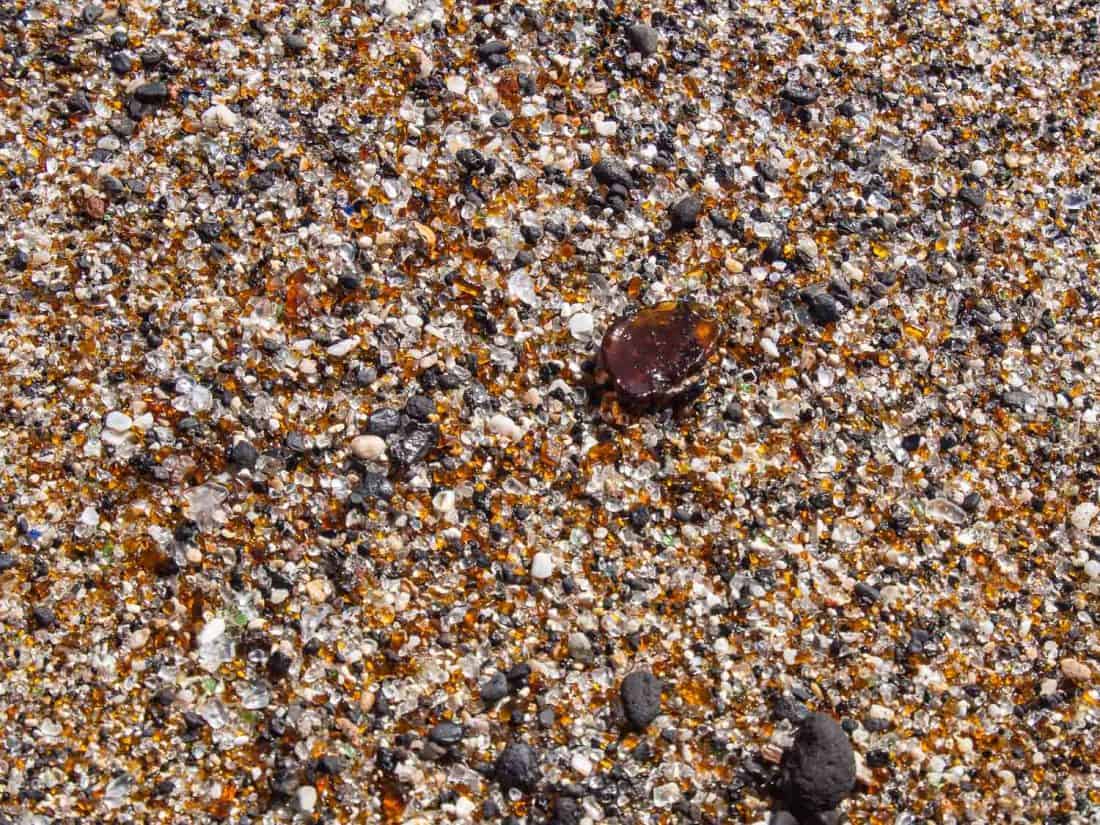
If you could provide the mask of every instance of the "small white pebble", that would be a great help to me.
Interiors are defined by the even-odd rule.
[[[144,627],[135,631],[129,638],[129,645],[130,649],[137,650],[144,646],[149,640],[151,633],[150,628]]]
[[[591,760],[582,753],[574,753],[570,763],[573,770],[583,777],[587,777],[591,774],[593,767]]]
[[[597,134],[604,137],[610,137],[615,135],[618,129],[618,125],[616,121],[599,119],[594,121],[594,128]]]
[[[1087,577],[1092,580],[1096,580],[1100,579],[1100,561],[1090,560],[1085,563],[1083,569]]]
[[[297,790],[297,805],[300,811],[304,813],[313,813],[317,802],[318,796],[317,790],[313,786],[307,785],[302,785]]]
[[[1083,531],[1087,530],[1100,509],[1096,504],[1087,501],[1078,505],[1073,511],[1071,515],[1071,522],[1075,528]]]
[[[406,0],[386,0],[384,7],[385,13],[387,17],[403,17],[409,14],[412,5]]]
[[[226,627],[224,619],[219,616],[208,621],[200,632],[197,640],[200,646],[205,646],[210,644],[219,638],[225,633]]]
[[[454,813],[457,818],[464,820],[469,819],[476,809],[475,804],[468,797],[460,796],[453,805]]]
[[[384,457],[386,450],[386,446],[385,442],[381,437],[370,434],[357,436],[353,438],[350,445],[351,451],[356,458],[367,461],[371,461],[378,460]]]
[[[488,426],[491,432],[499,436],[514,440],[518,440],[522,435],[522,431],[511,418],[503,414],[498,413],[492,416],[488,422]]]
[[[237,114],[223,104],[217,104],[208,108],[202,115],[202,122],[205,129],[209,132],[216,133],[222,131],[230,130],[235,127],[239,119]]]
[[[970,171],[972,175],[977,178],[982,178],[988,173],[989,169],[988,165],[983,159],[975,159],[970,166]]]
[[[592,314],[585,312],[575,313],[570,319],[569,324],[570,332],[575,339],[582,340],[588,339],[592,335],[594,328],[594,320]]]
[[[816,243],[811,237],[801,237],[797,244],[797,250],[808,258],[814,259],[818,257],[819,251]]]
[[[467,88],[467,83],[465,79],[457,75],[451,75],[446,78],[446,86],[449,91],[456,95],[465,95]]]
[[[100,521],[100,516],[95,508],[91,506],[86,506],[83,510],[79,519],[82,524],[93,528],[99,525]]]
[[[360,341],[359,336],[353,336],[342,340],[328,347],[327,352],[330,356],[340,358],[345,356],[352,351],[359,345]]]
[[[455,493],[451,490],[442,490],[433,497],[433,508],[438,512],[443,513],[452,512],[455,508]]]
[[[658,807],[667,807],[674,804],[680,800],[681,796],[681,791],[677,783],[673,782],[654,787],[652,796],[654,805]]]
[[[133,421],[130,416],[119,411],[110,411],[105,418],[105,427],[116,432],[126,432],[130,430],[133,425]]]
[[[920,148],[920,154],[923,159],[931,159],[943,153],[943,147],[932,133],[926,133],[921,137]]]
[[[543,580],[549,578],[553,573],[554,567],[552,558],[549,553],[539,552],[534,555],[531,565],[531,577],[538,580]]]

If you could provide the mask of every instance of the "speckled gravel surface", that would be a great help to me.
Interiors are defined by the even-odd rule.
[[[0,821],[26,823],[391,822],[614,823],[1093,823],[1100,821],[1100,438],[1100,192],[1100,10],[1089,0],[937,2],[813,0],[626,4],[577,2],[473,5],[446,0],[292,4],[255,0],[82,5],[33,0],[0,6],[0,172]],[[637,410],[619,398],[598,353],[604,332],[629,313],[668,301],[693,301],[716,317],[722,340],[673,397]],[[795,742],[827,749],[827,771]]]

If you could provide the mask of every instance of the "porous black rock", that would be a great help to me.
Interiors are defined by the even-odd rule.
[[[668,213],[673,231],[692,229],[697,225],[702,206],[700,198],[695,195],[687,195],[669,207]]]
[[[824,290],[817,288],[813,288],[803,291],[803,300],[806,302],[810,317],[818,324],[823,326],[838,321],[841,316],[841,310],[836,300]]]
[[[618,185],[628,189],[635,186],[634,178],[629,168],[623,162],[612,159],[602,159],[592,167],[592,173],[597,182],[606,186]]]
[[[134,92],[134,97],[141,103],[149,105],[160,105],[166,102],[168,98],[168,90],[166,85],[162,82],[157,81],[141,84]]]
[[[537,755],[529,745],[519,742],[512,742],[502,751],[494,763],[493,774],[498,783],[505,788],[516,788],[522,790],[529,790],[535,786],[539,779],[539,771]]]
[[[443,747],[450,747],[459,743],[462,739],[464,735],[464,730],[462,726],[456,723],[449,721],[445,721],[437,724],[430,730],[428,736],[431,741]]]
[[[632,727],[638,730],[643,730],[659,715],[661,707],[661,681],[649,671],[639,670],[630,674],[623,679],[620,688],[620,696],[625,717]]]
[[[644,56],[652,55],[657,51],[659,43],[658,31],[647,24],[637,23],[628,27],[626,31],[626,37],[632,51],[637,52]]]
[[[854,753],[848,736],[835,719],[823,713],[813,713],[802,722],[791,746],[784,754],[781,766],[781,786],[784,797],[791,809],[797,812],[814,813],[832,810],[852,792],[856,779],[856,767]]]

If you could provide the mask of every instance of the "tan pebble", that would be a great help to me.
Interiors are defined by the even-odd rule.
[[[365,713],[370,712],[375,703],[375,692],[372,690],[367,690],[362,695],[359,702],[360,708]]]
[[[359,459],[368,461],[378,460],[384,457],[386,449],[386,445],[383,439],[375,435],[360,435],[352,439],[350,447],[353,454]]]
[[[334,723],[338,728],[350,742],[355,743],[359,742],[359,734],[357,726],[350,720],[344,717],[338,717]],[[365,712],[371,709],[369,708],[362,708]]]
[[[329,581],[321,576],[310,581],[306,585],[306,591],[312,601],[319,603],[325,601],[331,592]]]
[[[772,743],[768,743],[761,747],[761,757],[767,762],[778,765],[782,761],[783,751],[778,745]]]
[[[870,786],[874,786],[874,778],[872,773],[863,758],[862,754],[857,751],[855,755],[856,767],[856,776],[858,781],[865,785]]]
[[[1091,680],[1092,676],[1092,672],[1089,666],[1079,660],[1069,657],[1061,659],[1060,666],[1062,672],[1065,677],[1073,681],[1080,682],[1087,682]]]
[[[103,199],[96,196],[89,196],[83,199],[82,210],[87,217],[93,220],[100,220],[105,216],[106,208],[106,203]]]
[[[202,122],[204,127],[208,132],[215,133],[234,128],[238,121],[238,115],[223,104],[216,104],[206,109],[202,116]]]
[[[421,239],[430,250],[436,246],[436,234],[431,228],[424,224],[415,221],[414,226],[418,234]]]

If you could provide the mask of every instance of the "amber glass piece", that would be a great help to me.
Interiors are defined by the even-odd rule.
[[[600,348],[599,364],[622,402],[635,406],[657,406],[671,402],[685,381],[697,373],[715,349],[719,340],[721,328],[711,312],[698,303],[667,301],[619,318],[606,332]]]

